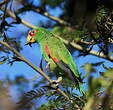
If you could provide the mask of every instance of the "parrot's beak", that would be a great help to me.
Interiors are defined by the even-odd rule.
[[[28,35],[26,40],[28,41],[24,44],[26,45],[30,45],[30,47],[32,43],[35,43],[35,40],[29,35]]]
[[[26,42],[25,45],[29,45],[31,48],[32,46],[30,42]]]

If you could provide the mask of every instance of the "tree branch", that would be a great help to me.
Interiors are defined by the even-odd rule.
[[[113,62],[113,57],[111,56],[107,56],[102,53],[94,51],[95,50],[91,50],[89,53],[89,54],[102,58],[110,61]],[[74,42],[70,42],[58,36],[56,37],[60,38],[66,45],[70,45],[74,48],[80,51],[84,52],[84,48],[83,47],[79,45]]]
[[[26,11],[31,10],[44,16],[54,21],[55,21],[60,24],[63,25],[71,27],[71,24],[64,20],[57,17],[51,15],[46,11],[45,11],[38,7],[34,6],[30,4],[31,5],[27,4],[29,5],[24,6],[24,8],[20,8],[17,12],[18,13],[24,12],[23,11],[26,7]]]
[[[113,62],[113,57],[111,56],[107,56],[102,53],[97,52],[93,50],[92,49],[89,53],[89,54],[102,58],[110,61]],[[70,45],[74,48],[80,51],[84,52],[84,48],[76,43],[75,42],[71,42],[64,39],[58,36],[56,37],[59,37],[65,44]],[[21,23],[30,28],[37,28],[37,26],[35,26],[22,19],[21,18]],[[6,13],[11,17],[16,20],[16,17],[14,13],[9,10],[7,10]]]
[[[5,4],[9,2],[9,0],[4,0],[0,2],[0,7]]]
[[[37,28],[37,27],[22,19],[21,20],[22,24],[23,24],[28,27],[31,28]],[[8,10],[6,10],[6,13],[11,17],[16,20],[17,19],[15,15],[12,11]],[[1,8],[2,10],[4,9],[2,8]]]
[[[59,18],[51,15],[47,12],[45,11],[42,12],[40,9],[40,8],[31,7],[31,11],[32,10],[35,12],[37,12],[42,15],[52,20],[57,22],[58,23],[62,25],[69,26],[70,28],[71,24],[62,19]]]
[[[52,80],[39,68],[38,68],[35,66],[30,62],[16,50],[7,43],[2,41],[0,41],[0,44],[4,45],[6,47],[11,51],[17,56],[24,62],[32,68],[41,75],[49,82],[52,83]],[[57,92],[58,92],[68,99],[69,101],[69,97],[59,88],[55,90],[57,90]]]

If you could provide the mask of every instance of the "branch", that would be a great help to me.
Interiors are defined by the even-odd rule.
[[[0,7],[9,2],[9,0],[5,0],[3,1],[0,2]]]
[[[37,28],[37,27],[22,19],[21,18],[21,23],[30,28]],[[16,20],[17,18],[15,14],[11,11],[10,10],[6,10],[6,12],[8,15],[9,16],[14,19]],[[0,7],[1,10],[4,11],[4,8]]]
[[[31,10],[32,10],[39,13],[40,14],[47,17],[48,18],[52,20],[57,22],[58,23],[62,25],[69,26],[70,28],[71,24],[64,20],[54,16],[50,15],[48,12],[44,11],[42,12],[40,8],[38,8],[32,7]]]
[[[22,24],[23,24],[28,27],[33,28],[37,28],[37,27],[22,19],[21,20]],[[14,13],[9,10],[6,10],[6,13],[11,17],[16,20],[17,19]],[[3,10],[2,7],[1,9]]]
[[[64,39],[58,36],[56,37],[59,37],[65,44],[70,45],[74,48],[80,51],[84,52],[84,48],[76,43],[75,42],[71,42]],[[93,50],[89,52],[89,54],[102,58],[110,61],[113,62],[113,57],[111,56],[107,56],[102,53],[97,52]],[[37,28],[37,26],[35,26],[22,19],[21,18],[21,23],[30,28]],[[9,10],[7,10],[6,13],[11,17],[16,20],[16,17],[14,13]]]
[[[20,8],[17,12],[18,13],[24,12],[22,11],[26,9],[25,8],[28,10],[26,11],[31,10],[44,16],[54,21],[55,21],[60,24],[63,25],[71,27],[71,24],[64,20],[51,15],[46,11],[45,11],[38,7],[34,6],[30,4],[31,5],[27,4],[29,5],[24,6],[24,8]]]
[[[63,41],[66,45],[70,45],[74,48],[80,51],[84,52],[84,48],[83,47],[79,45],[74,42],[70,42],[58,36],[57,37]],[[102,53],[98,52],[92,50],[92,51],[89,52],[89,54],[102,58],[110,61],[113,62],[113,57],[111,56],[107,56]]]
[[[52,83],[52,80],[39,68],[38,68],[35,66],[30,62],[16,50],[7,43],[6,42],[0,41],[0,44],[4,45],[6,47],[11,51],[17,56],[24,62],[32,68],[41,75],[49,82]],[[69,100],[69,97],[59,88],[55,90],[58,90],[56,91],[60,93]]]

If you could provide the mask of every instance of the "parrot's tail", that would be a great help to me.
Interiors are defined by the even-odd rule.
[[[85,92],[83,91],[82,84],[79,82],[78,88],[81,94],[84,95],[85,95]]]

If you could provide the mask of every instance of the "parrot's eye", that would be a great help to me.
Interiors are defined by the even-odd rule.
[[[29,32],[29,35],[33,37],[34,36],[37,34],[35,33],[39,31],[37,30],[33,30]]]
[[[36,34],[33,32],[29,32],[30,37],[31,36],[34,36]]]

